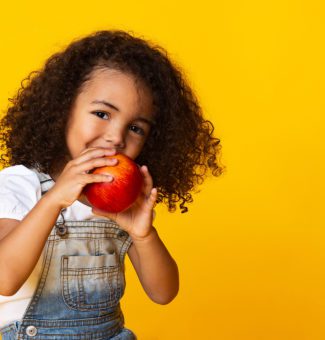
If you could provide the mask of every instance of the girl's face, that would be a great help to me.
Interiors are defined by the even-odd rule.
[[[139,82],[131,75],[115,69],[101,68],[93,71],[89,80],[83,84],[82,90],[77,97],[71,110],[66,132],[66,140],[68,149],[72,159],[77,157],[84,149],[92,147],[97,147],[113,149],[134,159],[140,154],[154,122],[152,97],[148,88]]]

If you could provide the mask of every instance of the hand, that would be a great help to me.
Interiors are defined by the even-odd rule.
[[[88,172],[97,167],[108,166],[113,166],[117,164],[118,160],[113,158],[106,158],[103,156],[111,156],[115,155],[116,151],[102,148],[88,148],[81,153],[78,157],[68,162],[59,176],[56,180],[55,185],[50,189],[46,195],[51,198],[63,208],[70,206],[76,200],[80,197],[83,189],[87,184],[97,182],[109,182],[113,180],[113,176],[102,174],[93,174]]]
[[[153,210],[157,197],[157,189],[153,187],[153,183],[152,178],[146,166],[142,166],[140,170],[144,178],[144,181],[141,193],[131,207],[124,211],[119,213],[110,213],[94,208],[93,209],[93,213],[99,215],[107,217],[113,220],[130,235],[133,240],[142,240],[149,236],[152,230]]]

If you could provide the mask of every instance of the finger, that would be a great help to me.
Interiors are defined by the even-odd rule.
[[[152,188],[152,191],[151,189],[150,194],[147,200],[147,205],[149,209],[153,209],[155,205],[158,195],[158,192],[156,188]]]
[[[81,154],[72,161],[74,165],[82,163],[90,159],[94,158],[98,158],[108,156],[113,156],[116,154],[116,150],[115,149],[97,148],[89,148],[81,152]]]
[[[104,167],[108,167],[117,165],[118,161],[116,158],[100,157],[102,158],[96,158],[88,160],[76,166],[76,171],[80,173],[84,173],[85,172],[87,173],[92,170],[96,168]]]
[[[80,156],[85,153],[89,151],[90,150],[98,149],[95,147],[89,147],[91,148],[87,148],[82,151],[79,155]]]
[[[108,182],[112,182],[114,179],[114,177],[108,174],[85,174],[84,176],[83,174],[82,180],[85,186],[86,185],[92,183]]]
[[[149,197],[151,190],[153,186],[153,181],[148,169],[148,167],[144,165],[140,168],[144,178],[144,193],[146,197]]]

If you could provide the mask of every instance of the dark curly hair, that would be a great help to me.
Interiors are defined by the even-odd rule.
[[[72,42],[66,49],[50,57],[41,70],[31,72],[27,78],[22,81],[21,87],[13,98],[8,99],[12,103],[0,123],[1,134],[0,145],[2,149],[1,162],[3,167],[20,164],[30,168],[34,167],[44,173],[54,173],[63,167],[69,153],[66,145],[65,132],[70,110],[82,86],[96,67],[108,67],[132,74],[136,79],[140,79],[151,90],[156,116],[156,123],[151,132],[141,153],[136,160],[138,164],[146,164],[149,168],[158,191],[158,202],[164,202],[170,211],[175,211],[178,201],[182,212],[187,211],[185,204],[193,201],[191,192],[197,184],[202,184],[208,169],[216,176],[221,175],[223,168],[220,163],[220,139],[213,137],[213,124],[203,118],[201,108],[195,95],[188,84],[180,68],[171,62],[165,49],[135,36],[131,33],[118,30],[97,31],[88,36]]]

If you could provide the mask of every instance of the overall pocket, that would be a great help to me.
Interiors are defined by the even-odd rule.
[[[19,321],[15,321],[1,328],[0,329],[0,340],[14,340],[16,339],[16,335],[19,327],[20,322]]]
[[[120,276],[119,263],[115,254],[107,254],[96,256],[63,256],[61,262],[61,279],[63,298],[65,302],[71,309],[84,310],[106,309],[115,306],[119,301],[122,295],[123,287],[123,283]]]

